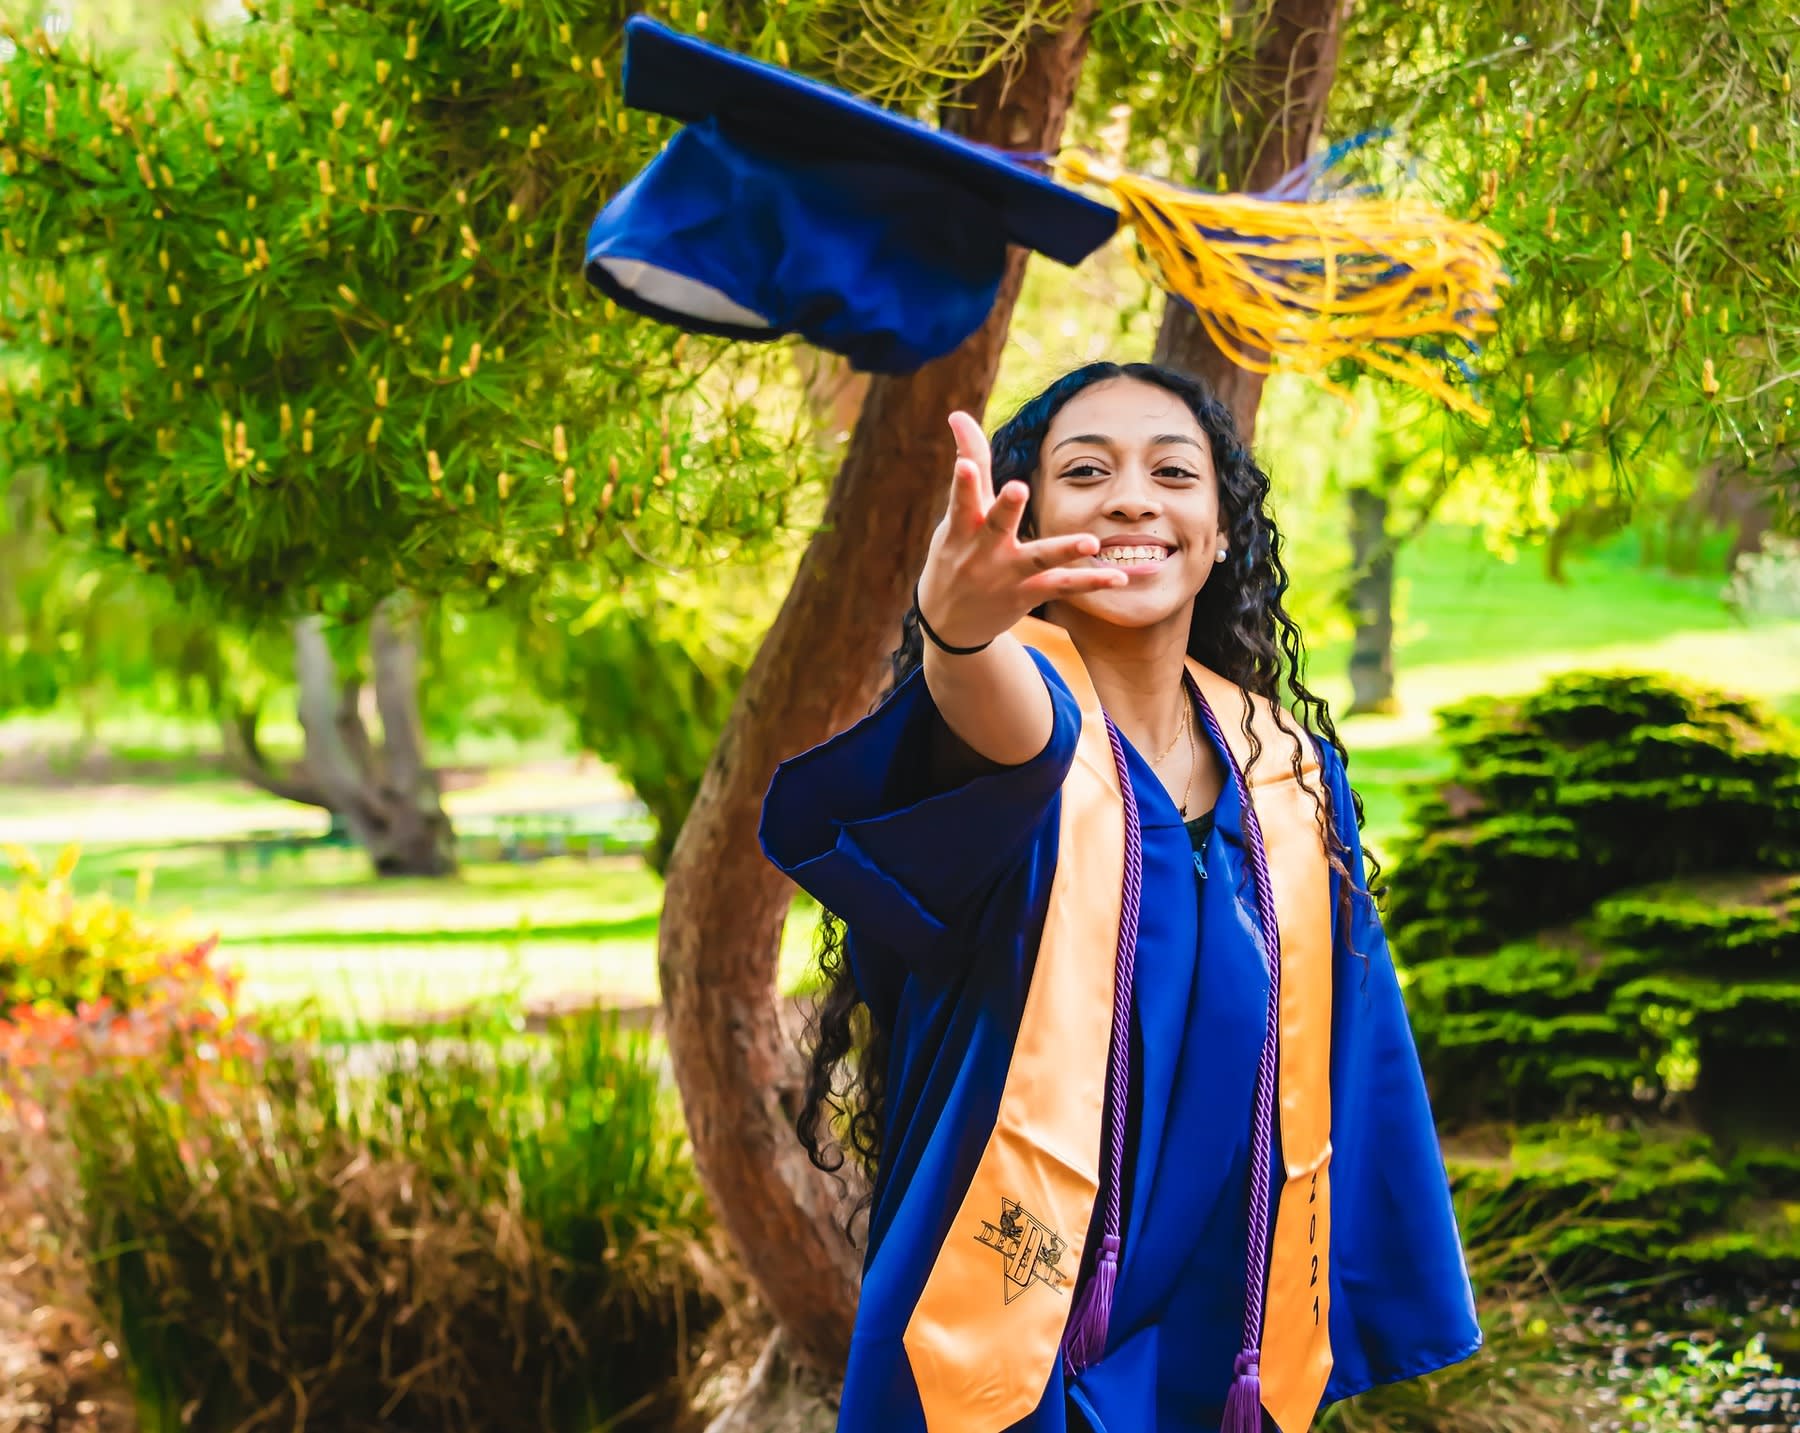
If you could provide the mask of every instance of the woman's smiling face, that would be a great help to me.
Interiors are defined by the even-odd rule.
[[[1225,540],[1222,533],[1218,483],[1208,437],[1186,402],[1164,388],[1129,377],[1094,383],[1071,398],[1053,417],[1043,443],[1031,504],[1035,534],[1040,538],[1088,532],[1100,540],[1101,554],[1081,561],[1118,566],[1131,578],[1124,586],[1070,598],[1071,607],[1116,626],[1142,628],[1190,615],[1192,600],[1210,575]]]

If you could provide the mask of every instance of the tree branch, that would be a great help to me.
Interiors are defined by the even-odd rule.
[[[392,789],[412,795],[430,778],[418,705],[419,671],[417,616],[412,597],[398,594],[379,603],[370,622],[370,651],[376,702],[383,729],[384,775]]]
[[[306,765],[324,795],[329,808],[341,815],[361,836],[375,816],[367,801],[363,771],[345,740],[339,724],[342,691],[320,616],[303,617],[293,624],[299,717],[306,740]]]
[[[261,750],[258,738],[260,712],[255,709],[238,708],[220,713],[222,749],[227,766],[245,780],[262,790],[281,799],[329,810],[330,804],[319,787],[298,770],[283,774],[275,769]]]

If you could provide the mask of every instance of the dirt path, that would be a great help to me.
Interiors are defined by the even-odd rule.
[[[0,1433],[133,1433],[137,1426],[122,1363],[89,1316],[73,1306],[78,1294],[69,1288],[73,1271],[56,1265],[37,1217],[19,1209],[21,1191],[14,1189],[0,1199]]]

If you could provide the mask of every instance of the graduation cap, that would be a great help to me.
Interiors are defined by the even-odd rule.
[[[589,232],[585,266],[590,282],[624,306],[688,329],[736,338],[767,339],[792,331],[870,371],[906,372],[953,349],[983,322],[995,301],[1009,241],[1073,265],[1113,237],[1119,212],[998,153],[773,66],[762,64],[634,16],[626,22],[625,102],[686,123],[661,154],[604,208]]]
[[[987,148],[821,84],[633,16],[626,24],[625,103],[682,121],[686,128],[598,214],[587,239],[586,277],[620,305],[685,329],[756,341],[795,333],[871,372],[907,372],[953,349],[979,326],[994,304],[1009,242],[1075,266],[1126,225],[1135,234],[1137,259],[1156,283],[1190,303],[1222,351],[1244,366],[1268,372],[1277,362],[1315,374],[1348,356],[1478,415],[1474,402],[1444,381],[1440,349],[1421,350],[1421,338],[1455,335],[1470,343],[1491,327],[1502,273],[1492,232],[1423,207],[1366,198],[1302,199],[1323,166],[1308,166],[1265,195],[1207,194],[1111,167],[1076,149],[1046,159]]]

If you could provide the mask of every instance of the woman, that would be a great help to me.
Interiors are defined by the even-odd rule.
[[[1261,473],[1222,406],[1192,379],[1151,365],[1092,364],[1061,378],[986,441],[967,414],[951,415],[959,456],[883,704],[857,726],[780,767],[765,803],[761,838],[771,859],[826,906],[823,995],[801,1138],[824,1169],[842,1164],[828,1121],[874,1174],[862,1288],[839,1427],[941,1433],[1246,1433],[1307,1428],[1320,1404],[1465,1358],[1480,1338],[1419,1067],[1363,864],[1357,802],[1329,713],[1301,682],[1302,638],[1280,603],[1287,579]]]

